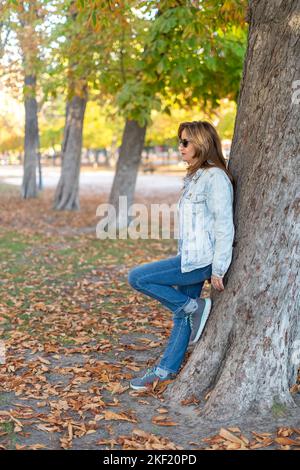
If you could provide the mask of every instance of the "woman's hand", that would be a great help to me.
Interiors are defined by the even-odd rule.
[[[219,276],[212,275],[211,278],[211,283],[214,288],[219,291],[223,291],[224,289],[223,281],[223,277],[219,277]]]

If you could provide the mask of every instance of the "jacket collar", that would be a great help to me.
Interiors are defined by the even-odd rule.
[[[192,178],[193,181],[196,181],[200,176],[203,172],[204,170],[203,168],[199,168],[195,173],[193,177]]]
[[[204,169],[205,168],[199,168],[195,173],[193,177],[192,176],[192,180],[196,181],[200,176],[203,173]],[[209,165],[210,164],[212,164],[214,163],[210,160],[208,160]]]

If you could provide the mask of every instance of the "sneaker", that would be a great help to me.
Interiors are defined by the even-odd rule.
[[[201,336],[210,313],[212,303],[210,298],[197,298],[198,308],[194,312],[187,314],[186,320],[189,319],[191,328],[191,332],[189,344],[193,344],[197,342]]]
[[[156,374],[154,370],[156,368],[149,368],[146,373],[142,377],[138,378],[134,378],[130,383],[130,387],[136,390],[147,390],[148,387],[153,383],[158,380],[159,382],[163,382],[175,378],[176,374],[171,373],[169,374],[164,378],[162,378]]]

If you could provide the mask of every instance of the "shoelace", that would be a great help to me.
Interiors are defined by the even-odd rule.
[[[162,377],[158,374],[155,372],[154,368],[150,368],[150,370],[149,368],[143,377],[143,379],[152,374],[154,374],[157,378],[158,376],[161,380],[165,380],[166,378],[167,377]]]
[[[154,372],[152,368],[148,368],[146,372],[143,377],[144,378],[145,378],[150,375]]]
[[[188,313],[185,317],[185,323],[187,324],[188,319],[190,323],[190,327],[192,331],[193,325],[193,318],[194,312],[190,312],[192,313]]]

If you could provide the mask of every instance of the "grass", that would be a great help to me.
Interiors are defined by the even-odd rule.
[[[16,194],[20,192],[20,188],[17,186],[16,186],[9,184],[1,182],[0,183],[0,193],[7,194]]]
[[[275,418],[285,417],[287,414],[287,410],[288,412],[286,405],[285,405],[279,401],[278,400],[275,396],[274,398],[273,403],[271,410],[274,417]]]
[[[90,319],[98,318],[101,311],[115,313],[118,308],[127,306],[128,286],[127,280],[113,273],[115,267],[146,262],[156,252],[162,251],[163,256],[174,253],[174,241],[164,240],[103,240],[81,237],[63,237],[62,241],[40,234],[34,234],[29,237],[17,231],[7,231],[0,237],[0,265],[2,273],[2,283],[0,287],[1,302],[5,308],[0,323],[3,338],[9,339],[17,326],[18,331],[27,332],[41,342],[51,340],[62,346],[76,345],[72,328],[66,330],[61,325],[53,332],[51,322],[48,318],[47,308],[54,308],[54,312],[58,312],[57,320],[59,325],[59,310],[65,312],[77,321],[79,316],[73,315],[74,311],[87,311]],[[123,325],[127,315],[114,319],[114,325],[121,330],[126,330]],[[107,339],[108,335],[104,333],[97,338]],[[98,282],[93,290],[93,284],[95,277]],[[96,289],[100,282],[100,295]],[[89,286],[89,290],[84,290],[85,283]],[[78,282],[82,283],[78,289]],[[101,273],[105,273],[104,279]]]
[[[15,449],[17,443],[21,442],[20,441],[14,430],[15,424],[11,421],[6,421],[1,423],[0,424],[0,434],[4,433],[1,438],[1,439],[5,440],[7,450],[11,450]],[[5,393],[0,393],[0,408],[3,409],[3,407],[10,405],[10,398],[9,394]]]
[[[5,423],[0,423],[0,433],[6,433],[5,437],[6,445],[6,449],[9,450],[15,450],[16,448],[16,444],[20,444],[21,443],[20,439],[14,431],[14,426],[13,422],[3,422]]]

